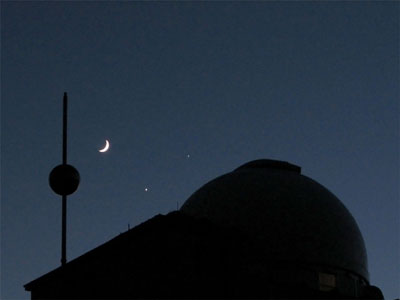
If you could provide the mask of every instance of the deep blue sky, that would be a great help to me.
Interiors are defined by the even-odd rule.
[[[399,235],[399,2],[78,2],[1,2],[1,298],[29,298],[22,285],[60,265],[61,200],[48,187],[48,173],[61,162],[61,116],[63,91],[69,94],[69,162],[81,172],[81,183],[77,192],[68,198],[68,260],[73,259],[119,234],[159,213],[165,214],[179,206],[204,183],[252,159],[267,158],[285,160],[301,166],[304,174],[318,181],[338,196],[353,214],[364,236],[369,258],[370,283],[380,287],[388,300],[399,296]],[[106,138],[110,140],[111,150],[103,155],[98,152]]]

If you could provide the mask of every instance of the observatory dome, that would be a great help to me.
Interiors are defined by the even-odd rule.
[[[339,199],[327,189],[315,181],[301,174],[301,168],[286,162],[271,160],[256,160],[245,164],[233,171],[210,181],[198,190],[185,202],[179,211],[196,218],[204,218],[220,226],[238,229],[251,237],[264,247],[266,258],[276,262],[281,262],[314,266],[338,271],[363,281],[368,282],[367,256],[363,238],[354,218]]]

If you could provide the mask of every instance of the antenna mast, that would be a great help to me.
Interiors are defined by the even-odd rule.
[[[69,195],[76,191],[80,181],[80,176],[78,171],[72,166],[67,164],[67,111],[68,101],[67,94],[68,93],[64,92],[63,103],[63,131],[62,154],[62,164],[57,166],[50,172],[49,179],[49,183],[54,192],[62,196],[62,227],[61,250],[61,265],[63,266],[67,263],[66,254],[66,230],[67,208],[67,195]]]
[[[62,266],[66,264],[66,230],[67,208],[67,197],[64,193],[62,196],[62,230],[61,253],[61,264]],[[67,165],[67,115],[68,99],[67,94],[68,93],[64,92],[63,101],[63,133],[62,156],[62,165],[65,166]]]

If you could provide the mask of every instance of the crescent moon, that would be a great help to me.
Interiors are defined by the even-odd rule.
[[[97,151],[104,153],[103,152],[109,151],[108,150],[110,145],[108,140],[106,140],[106,144],[104,148],[100,150]]]

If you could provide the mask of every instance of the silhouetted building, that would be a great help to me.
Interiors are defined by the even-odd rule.
[[[256,160],[248,163],[229,173],[212,180],[193,194],[178,211],[163,215],[158,215],[70,262],[25,285],[25,289],[31,292],[32,299],[87,298],[244,298],[384,299],[380,289],[370,285],[364,241],[354,218],[337,197],[315,181],[301,174],[301,168],[286,162],[267,160]]]

